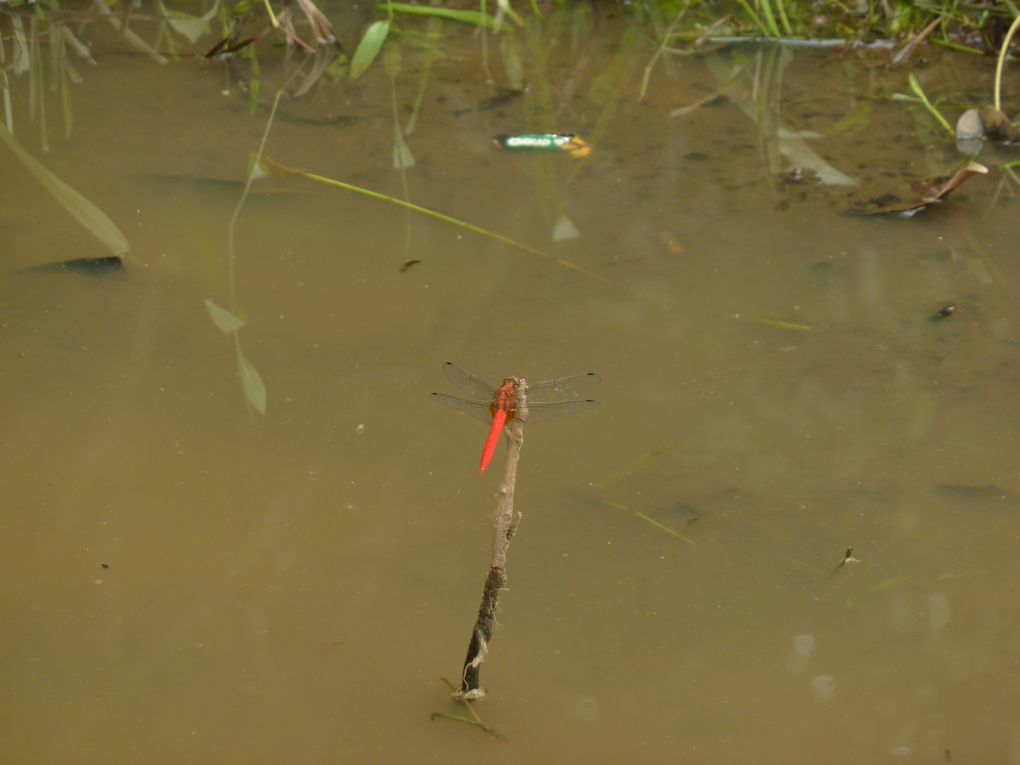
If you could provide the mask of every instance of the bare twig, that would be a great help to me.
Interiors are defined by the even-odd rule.
[[[922,30],[911,38],[893,57],[891,61],[892,65],[899,65],[908,59],[918,45],[929,36],[932,31],[942,22],[943,16],[940,14]]]
[[[499,593],[506,585],[506,570],[508,549],[522,517],[520,512],[514,510],[514,497],[517,467],[524,438],[523,427],[528,415],[527,402],[527,384],[523,378],[516,378],[516,407],[513,420],[506,429],[508,448],[503,481],[499,493],[495,515],[490,566],[485,582],[482,599],[464,663],[460,689],[453,694],[456,700],[466,701],[482,698],[485,694],[479,683],[480,668],[485,659],[494,630]]]

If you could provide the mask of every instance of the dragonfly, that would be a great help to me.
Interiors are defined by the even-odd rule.
[[[504,426],[516,417],[517,379],[512,377],[506,377],[500,385],[495,385],[465,371],[450,361],[443,364],[443,376],[468,397],[465,398],[432,392],[432,400],[468,414],[491,425],[482,451],[479,472],[484,473],[494,453]],[[539,422],[552,417],[596,407],[599,401],[579,398],[585,390],[597,384],[601,380],[595,372],[590,372],[566,377],[528,384],[527,406],[528,410],[527,423]]]

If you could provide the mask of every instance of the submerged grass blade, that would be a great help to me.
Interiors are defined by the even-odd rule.
[[[73,217],[115,255],[125,255],[130,249],[126,237],[107,215],[95,205],[74,189],[55,175],[23,148],[17,140],[4,126],[0,124],[0,138],[11,150],[33,175]]]
[[[430,716],[430,720],[442,719],[454,722],[458,722],[479,728],[486,734],[499,739],[505,739],[505,736],[497,730],[478,720],[443,712],[433,712]]]
[[[752,322],[764,326],[792,331],[803,332],[811,332],[815,327],[801,323],[773,319],[765,317],[737,315],[735,318]]]
[[[600,491],[610,487],[631,476],[645,469],[656,459],[669,452],[675,447],[674,443],[669,442],[653,448],[642,454],[634,460],[601,479],[594,484],[594,488]]]
[[[691,545],[697,545],[694,541],[669,527],[655,520],[647,515],[628,506],[623,504],[600,498],[599,502],[605,506],[631,513],[640,519],[669,534]]]
[[[694,541],[639,511],[634,510],[633,513],[639,518],[690,545],[695,545]]]
[[[608,285],[619,287],[618,283],[585,268],[571,261],[556,257],[534,247],[465,221],[395,197],[306,171],[285,166],[265,156],[265,161],[282,173],[301,176],[309,180],[354,192],[375,199],[393,204],[465,229],[508,245],[528,253],[554,262],[561,267],[571,270]]]
[[[433,6],[422,6],[397,2],[387,2],[382,4],[388,11],[419,15],[439,17],[492,30],[497,28],[496,20],[491,16],[479,11],[451,9]]]

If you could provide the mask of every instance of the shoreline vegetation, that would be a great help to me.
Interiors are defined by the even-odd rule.
[[[997,55],[1013,21],[1020,15],[1016,0],[992,2],[865,0],[826,3],[803,0],[738,0],[727,2],[696,0],[597,0],[441,0],[410,2],[379,1],[358,10],[366,23],[361,30],[345,29],[337,35],[329,18],[339,10],[331,0],[296,0],[292,2],[207,0],[201,3],[171,2],[158,6],[136,5],[119,0],[84,5],[55,2],[44,5],[30,0],[0,0],[0,31],[7,45],[25,43],[29,31],[23,26],[30,21],[65,21],[80,29],[99,19],[114,29],[127,44],[158,60],[176,55],[186,42],[196,43],[207,35],[220,35],[219,41],[205,50],[207,56],[233,55],[274,35],[309,52],[323,46],[350,47],[352,75],[356,78],[371,62],[390,33],[438,20],[470,25],[497,33],[505,27],[522,27],[530,22],[547,23],[551,16],[566,10],[627,16],[641,24],[655,45],[672,52],[696,52],[701,48],[740,43],[770,43],[798,47],[896,50],[899,64],[924,43],[974,55]],[[88,47],[76,33],[61,31],[62,41],[83,57]],[[156,23],[159,32],[154,43],[138,29]],[[29,65],[14,58],[16,68]],[[1009,55],[1020,52],[1014,45]]]

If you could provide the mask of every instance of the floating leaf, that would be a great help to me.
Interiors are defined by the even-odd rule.
[[[383,45],[388,35],[390,27],[389,21],[383,20],[375,22],[369,26],[358,45],[351,62],[350,69],[350,78],[354,80],[361,76],[369,67],[377,56]]]
[[[91,202],[70,186],[60,179],[28,153],[4,125],[0,124],[0,137],[17,157],[36,178],[72,216],[115,255],[125,255],[130,249],[125,236],[107,215]]]
[[[235,332],[239,329],[244,326],[246,322],[231,312],[221,307],[210,299],[204,300],[207,309],[215,325],[223,332],[228,334]]]
[[[265,415],[267,398],[266,389],[262,377],[244,354],[238,344],[237,350],[240,376],[245,396],[249,404],[261,414]]]

